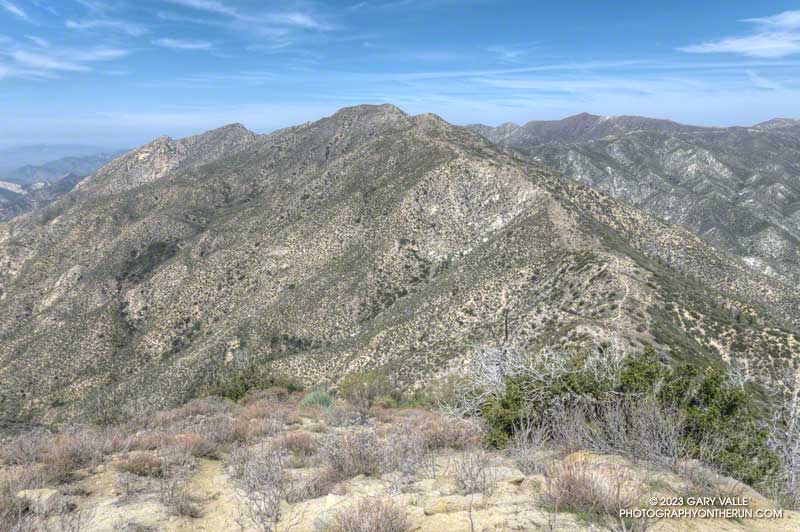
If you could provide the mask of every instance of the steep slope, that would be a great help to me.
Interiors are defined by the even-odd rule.
[[[457,369],[475,345],[492,342],[507,317],[512,327],[511,341],[521,347],[553,342],[586,342],[618,334],[631,345],[654,343],[665,356],[711,360],[744,358],[755,371],[777,371],[800,351],[794,330],[800,322],[798,296],[770,278],[757,275],[687,232],[510,154],[464,129],[452,126],[432,115],[410,116],[389,105],[348,108],[320,121],[258,137],[235,126],[185,140],[161,139],[112,163],[51,206],[0,225],[0,409],[9,416],[54,418],[83,412],[99,394],[123,410],[182,401],[236,360],[258,361],[309,382],[331,380],[362,367],[382,368],[406,385],[420,384]]]
[[[520,126],[512,123],[508,123],[493,127],[477,124],[466,127],[496,143],[512,147],[524,152],[532,147],[549,143],[575,143],[596,140],[611,135],[616,135],[636,131],[650,131],[668,134],[687,132],[713,131],[719,128],[707,128],[685,125],[666,120],[634,116],[600,116],[587,113],[583,113],[560,120],[546,121],[532,121]]]
[[[26,213],[49,204],[72,190],[86,175],[69,174],[51,182],[39,182],[23,185],[12,183],[0,182],[0,221],[7,220],[19,215]]]
[[[474,128],[487,137],[514,148],[570,177],[658,216],[664,220],[682,225],[724,251],[740,258],[756,270],[783,280],[792,285],[800,284],[800,121],[778,119],[747,128],[695,128],[684,126],[667,129],[659,122],[642,119],[637,123],[628,123],[620,117],[609,121],[619,122],[620,127],[601,131],[609,135],[601,137],[593,136],[509,137],[503,135],[504,126],[491,130]]]

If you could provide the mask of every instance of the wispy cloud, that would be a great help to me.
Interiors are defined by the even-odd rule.
[[[19,50],[10,55],[13,60],[27,68],[45,71],[69,71],[73,72],[86,71],[91,69],[87,66],[64,58],[60,58],[39,53]]]
[[[169,3],[227,17],[236,21],[251,24],[271,24],[308,30],[325,31],[334,29],[332,25],[327,23],[309,11],[287,11],[253,12],[245,11],[231,4],[216,0],[165,0]]]
[[[123,57],[129,54],[128,50],[118,48],[96,47],[81,49],[53,45],[41,39],[28,37],[34,42],[35,46],[16,42],[12,40],[0,46],[0,58],[5,58],[6,62],[0,74],[0,78],[47,79],[56,78],[65,73],[89,72],[93,70],[92,63],[109,61]]]
[[[25,37],[34,43],[38,46],[44,48],[49,47],[49,43],[47,40],[37,36],[28,35]]]
[[[730,37],[679,48],[680,51],[691,53],[730,53],[763,58],[778,58],[800,53],[800,11],[787,11],[768,17],[744,19],[744,21],[755,25],[754,31],[750,35]]]
[[[205,41],[193,41],[170,38],[160,38],[152,41],[154,45],[167,48],[183,50],[204,51],[212,49],[213,45],[212,43]]]
[[[29,22],[32,22],[31,18],[28,15],[24,10],[17,5],[13,3],[8,0],[0,0],[0,6],[8,12],[17,17]]]
[[[490,46],[486,48],[486,51],[495,56],[500,62],[511,63],[519,63],[529,56],[530,53],[538,47],[539,43],[523,43],[525,44],[501,45]]]
[[[69,19],[65,22],[65,26],[70,29],[79,30],[106,30],[117,31],[132,36],[140,36],[147,33],[148,29],[142,25],[135,23],[122,20],[100,18],[102,19],[95,19],[75,20]]]
[[[770,90],[783,90],[786,88],[781,84],[765,77],[759,74],[752,70],[749,70],[745,72],[752,83],[754,87],[761,89]]]

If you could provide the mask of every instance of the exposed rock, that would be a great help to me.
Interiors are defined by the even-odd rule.
[[[46,514],[57,507],[62,498],[58,490],[50,488],[41,488],[39,489],[28,489],[19,491],[16,495],[19,499],[26,500],[35,511],[40,514]]]
[[[471,494],[469,495],[450,495],[431,499],[424,504],[424,511],[425,515],[431,515],[443,513],[450,513],[454,512],[467,511],[471,508],[476,509],[484,508],[486,505],[486,499],[483,494]]]
[[[638,117],[604,117],[584,114],[558,121],[529,123],[524,126],[505,125],[494,128],[471,126],[473,130],[495,142],[519,150],[534,160],[560,171],[565,175],[653,214],[668,222],[681,225],[728,253],[741,259],[757,271],[785,280],[791,287],[800,283],[800,219],[797,207],[800,202],[800,120],[776,119],[753,127],[703,128]]]
[[[161,138],[112,162],[68,195],[43,209],[0,225],[0,409],[7,418],[60,419],[80,416],[96,406],[95,395],[120,414],[183,402],[234,362],[262,364],[307,383],[335,382],[349,372],[367,368],[386,371],[407,390],[463,369],[473,346],[494,342],[506,314],[514,319],[513,345],[528,350],[545,344],[586,345],[617,335],[634,350],[653,343],[664,358],[699,359],[746,358],[752,371],[768,375],[800,353],[795,331],[800,321],[800,295],[775,279],[755,272],[689,233],[514,155],[467,131],[431,115],[412,117],[390,105],[348,108],[320,121],[260,136],[235,125],[183,140]]]

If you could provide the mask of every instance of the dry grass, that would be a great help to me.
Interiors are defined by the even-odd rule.
[[[37,431],[31,431],[16,436],[6,441],[0,448],[0,458],[5,464],[12,465],[23,465],[36,463],[43,448],[50,436],[46,433]]]
[[[265,402],[271,404],[286,402],[289,398],[289,393],[285,388],[279,387],[271,387],[264,389],[252,389],[247,392],[244,398],[240,401],[242,405],[248,405],[255,402]]]
[[[461,453],[454,462],[454,469],[453,473],[459,490],[464,494],[480,493],[485,495],[489,495],[493,492],[495,485],[495,481],[491,473],[491,468],[492,462],[491,455],[485,450],[478,448],[474,448]]]
[[[171,445],[174,441],[174,436],[161,430],[151,430],[135,435],[132,447],[133,449],[144,450],[156,450]]]
[[[298,502],[310,499],[314,499],[334,492],[339,481],[342,480],[340,475],[330,467],[326,467],[314,471],[305,478],[297,482],[296,484],[288,495],[289,502]]]
[[[410,420],[411,426],[408,428],[422,437],[428,449],[442,449],[446,448],[457,449],[462,449],[475,446],[480,444],[484,434],[484,427],[478,420],[464,419],[451,416],[436,412],[421,412]]]
[[[30,465],[8,467],[0,470],[0,530],[13,530],[24,518],[29,508],[28,502],[15,496],[20,490],[38,488],[44,484],[44,478],[39,468]]]
[[[319,449],[319,440],[307,432],[301,431],[294,431],[285,435],[280,441],[280,445],[285,448],[288,452],[300,457],[310,457],[316,455]]]
[[[411,528],[411,522],[405,509],[389,499],[373,498],[364,498],[356,505],[339,511],[325,530],[329,532],[409,532]]]
[[[63,482],[69,480],[77,470],[95,464],[101,455],[97,441],[91,433],[77,432],[72,434],[59,434],[52,438],[43,449],[40,458],[48,477],[54,482]]]
[[[199,418],[210,417],[228,413],[236,406],[231,402],[222,398],[212,397],[200,399],[195,399],[178,408],[159,412],[147,417],[142,420],[142,424],[148,428],[168,427],[173,428],[179,428],[185,426],[186,422]]]
[[[164,462],[161,458],[150,453],[140,452],[136,452],[117,462],[116,467],[120,472],[128,473],[142,477],[162,477],[164,470]]]
[[[630,470],[620,465],[612,466],[593,465],[583,461],[571,462],[550,466],[545,476],[545,488],[542,494],[542,502],[553,512],[567,511],[586,516],[605,524],[613,530],[646,530],[651,523],[644,521],[621,520],[619,510],[637,508],[644,494],[643,483],[634,477]]]

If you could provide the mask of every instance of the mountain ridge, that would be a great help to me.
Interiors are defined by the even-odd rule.
[[[483,128],[471,128],[476,132],[562,173],[669,221],[684,226],[726,252],[743,260],[756,270],[792,283],[800,282],[800,220],[797,215],[800,205],[799,166],[796,161],[800,151],[800,121],[777,119],[751,127],[690,129],[674,131],[642,130],[638,127],[608,135],[581,140],[569,135],[550,138],[546,141],[534,135],[508,135],[501,131],[495,134]]]
[[[742,358],[758,373],[770,374],[797,355],[798,297],[775,280],[755,274],[682,228],[674,227],[520,157],[434,115],[411,116],[391,105],[349,107],[319,121],[253,137],[243,132],[160,142],[163,152],[148,144],[109,165],[53,204],[0,225],[0,406],[14,418],[58,419],[87,413],[95,397],[103,396],[122,411],[178,404],[238,361],[261,364],[309,383],[332,382],[359,368],[380,369],[410,389],[459,370],[474,345],[493,342],[492,330],[506,314],[516,323],[512,342],[521,349],[551,343],[582,344],[616,337],[633,348],[654,344],[663,357],[720,363]],[[203,147],[203,164],[186,159],[186,152]]]

